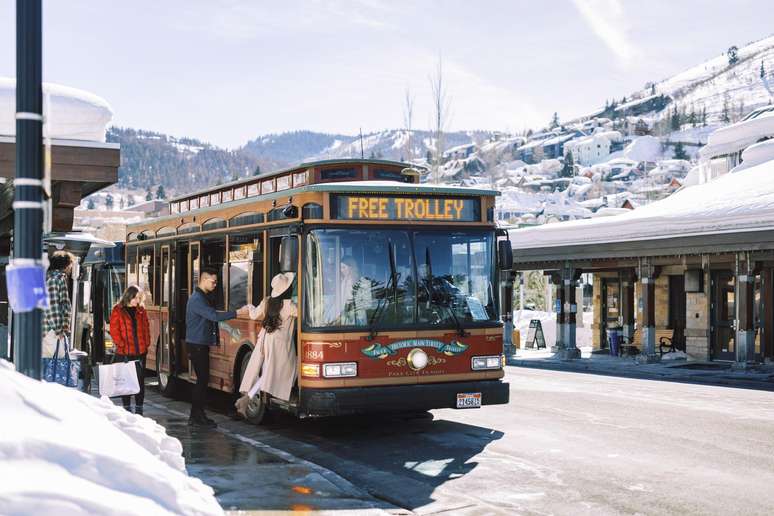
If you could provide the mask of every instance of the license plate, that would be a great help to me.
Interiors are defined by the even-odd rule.
[[[478,393],[457,393],[457,399],[456,408],[460,409],[471,408],[481,408],[482,395],[479,391]]]

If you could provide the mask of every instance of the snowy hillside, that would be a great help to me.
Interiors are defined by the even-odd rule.
[[[670,95],[676,103],[690,112],[692,105],[697,112],[706,107],[707,117],[710,122],[722,122],[735,121],[754,109],[771,103],[774,99],[774,35],[738,48],[735,63],[729,64],[735,59],[727,52],[660,82],[655,85],[656,92]],[[643,90],[640,94],[645,95],[648,90]],[[724,110],[728,120],[724,119]]]

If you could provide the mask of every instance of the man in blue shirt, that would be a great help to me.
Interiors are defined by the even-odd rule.
[[[216,269],[204,266],[200,274],[198,285],[188,300],[186,307],[186,341],[189,358],[192,363],[196,376],[196,384],[193,389],[189,424],[211,427],[217,426],[215,422],[206,416],[204,409],[209,381],[209,355],[210,347],[218,344],[219,333],[218,322],[249,315],[249,306],[242,307],[237,311],[217,311],[211,304],[207,297],[217,287],[218,273]]]

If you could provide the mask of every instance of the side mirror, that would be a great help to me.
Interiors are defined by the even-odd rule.
[[[282,238],[280,245],[280,268],[281,272],[296,272],[298,260],[298,238],[295,236],[286,236]]]
[[[513,253],[510,240],[498,240],[498,263],[501,270],[512,270],[513,266]]]

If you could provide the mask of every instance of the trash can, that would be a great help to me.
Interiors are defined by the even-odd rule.
[[[607,328],[607,335],[609,346],[610,356],[618,356],[619,352],[619,340],[620,336],[618,328]]]

